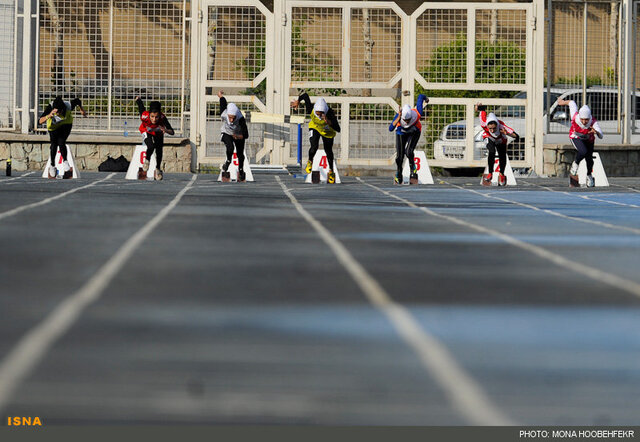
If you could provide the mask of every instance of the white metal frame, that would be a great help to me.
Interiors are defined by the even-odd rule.
[[[191,121],[191,139],[198,152],[198,163],[214,163],[222,159],[206,157],[206,111],[208,103],[217,101],[217,97],[208,96],[203,92],[209,87],[212,92],[223,86],[253,87],[266,78],[267,82],[266,102],[259,109],[269,113],[289,114],[290,88],[306,89],[319,88],[350,88],[389,89],[402,82],[401,104],[415,104],[414,81],[419,82],[424,87],[448,90],[471,89],[527,91],[527,99],[508,101],[525,107],[527,133],[523,134],[526,140],[525,161],[513,163],[516,167],[532,167],[542,171],[542,100],[544,40],[543,28],[536,18],[545,16],[543,0],[534,0],[530,3],[519,4],[469,3],[425,3],[411,15],[406,14],[393,2],[378,1],[356,2],[329,1],[320,3],[301,0],[275,0],[273,14],[256,0],[192,0],[192,15],[194,19],[194,34],[201,37],[196,41],[192,41],[192,109],[198,109],[198,116]],[[476,11],[498,9],[526,11],[526,79],[524,84],[488,84],[475,82],[475,56],[468,57],[467,83],[461,84],[427,83],[417,70],[415,31],[417,20],[424,11],[436,8],[469,10],[469,23],[474,24]],[[267,22],[267,61],[265,69],[255,79],[247,81],[207,80],[203,63],[206,58],[207,9],[209,5],[255,6],[264,14]],[[342,26],[341,77],[339,81],[291,81],[292,12],[295,7],[338,8],[342,10]],[[390,9],[399,16],[402,24],[402,41],[411,43],[401,45],[401,69],[385,82],[350,82],[350,67],[351,11],[357,8],[379,8]],[[393,157],[369,159],[351,158],[349,150],[351,138],[348,106],[355,103],[386,104],[394,108],[399,104],[391,97],[366,97],[340,96],[326,98],[328,102],[341,107],[340,162],[345,165],[393,165]],[[271,163],[276,164],[296,162],[297,158],[292,158],[290,143],[297,143],[293,136],[291,140],[265,140],[265,152],[269,152]],[[483,162],[473,159],[473,131],[469,129],[466,142],[466,159],[455,161],[429,161],[433,166],[452,167],[481,166]],[[473,127],[474,117],[473,106],[477,99],[433,98],[431,104],[457,104],[466,106],[466,119],[469,128]],[[475,46],[475,25],[468,29],[468,43],[471,55]],[[245,96],[229,95],[228,99],[237,101],[254,100]],[[505,104],[505,100],[482,100],[488,104]]]
[[[285,39],[284,66],[291,66],[291,40],[292,10],[296,7],[316,7],[342,9],[342,38],[341,65],[342,69],[340,81],[326,81],[321,82],[307,81],[291,81],[291,70],[287,68],[287,83],[290,87],[302,89],[313,88],[391,88],[402,79],[403,68],[387,81],[383,82],[358,82],[350,80],[351,17],[351,9],[391,9],[402,19],[403,35],[403,41],[407,34],[409,18],[395,2],[371,1],[364,2],[334,1],[324,1],[320,3],[314,3],[302,0],[291,0],[286,2],[286,11],[287,17],[285,29],[287,38]],[[402,59],[407,60],[403,55]]]
[[[414,79],[426,89],[469,90],[506,90],[518,92],[523,90],[523,87],[531,82],[533,71],[534,61],[530,54],[532,35],[536,25],[535,18],[533,14],[534,3],[459,3],[429,2],[421,5],[411,16],[411,36],[417,35],[417,20],[425,11],[442,9],[447,10],[467,10],[467,71],[467,82],[461,83],[428,82],[418,73],[416,57],[411,57],[411,64],[410,68]],[[526,12],[527,29],[526,68],[526,79],[524,84],[498,83],[480,83],[475,80],[476,69],[474,56],[476,45],[475,31],[476,27],[476,12],[480,10],[518,10]],[[415,55],[415,38],[411,38],[412,43],[411,52]]]
[[[261,112],[277,113],[274,109],[274,99],[277,95],[278,86],[274,85],[274,78],[278,68],[277,63],[269,63],[269,60],[275,60],[275,55],[278,51],[275,45],[274,15],[259,0],[244,0],[240,2],[233,0],[192,0],[192,17],[197,17],[192,23],[197,23],[199,30],[193,29],[192,35],[199,35],[198,39],[192,41],[191,104],[193,109],[198,109],[197,118],[191,118],[191,142],[198,154],[198,162],[203,163],[217,163],[223,159],[219,157],[207,157],[206,141],[207,113],[208,104],[220,101],[214,92],[223,87],[246,88],[255,87],[266,80],[266,98],[264,103],[257,96],[237,95],[225,95],[228,100],[238,103],[252,102]],[[206,68],[208,33],[208,6],[254,7],[265,16],[265,54],[266,58],[265,67],[256,77],[250,80],[208,80]],[[259,155],[265,155],[265,152],[280,154],[281,150],[273,149],[273,140],[266,139],[266,145]],[[272,158],[271,161],[282,162],[281,158]],[[206,95],[205,90],[210,90],[212,94]]]
[[[623,16],[626,20],[626,30],[624,43],[625,49],[625,59],[632,61],[626,63],[625,68],[626,85],[630,85],[629,90],[625,89],[623,93],[625,97],[631,97],[636,91],[640,91],[640,72],[637,67],[640,61],[640,47],[638,47],[638,34],[640,31],[640,1],[626,0],[623,11]],[[640,126],[636,126],[635,121],[640,120],[640,115],[636,115],[637,107],[633,101],[625,98],[624,103],[623,115],[627,115],[630,117],[625,119],[628,126],[624,132],[625,137],[622,142],[629,143],[631,134],[635,134],[640,133]],[[634,101],[640,98],[634,97]]]

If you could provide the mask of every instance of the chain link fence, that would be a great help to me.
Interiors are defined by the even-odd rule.
[[[153,99],[163,102],[163,110],[178,133],[185,134],[185,120],[188,109],[189,47],[189,28],[187,19],[190,15],[189,1],[142,0],[138,1],[110,0],[41,0],[39,13],[38,108],[39,113],[58,95],[68,98],[76,97],[81,99],[90,117],[75,119],[74,125],[76,132],[125,133],[137,127],[138,115],[134,100],[138,95],[147,103]]]
[[[622,3],[616,0],[606,1],[570,2],[555,0],[549,0],[547,9],[548,21],[548,39],[546,63],[547,67],[546,90],[545,95],[547,133],[566,133],[570,124],[570,116],[567,106],[557,106],[555,103],[558,98],[573,100],[580,106],[586,104],[591,107],[594,117],[598,119],[604,132],[608,134],[620,134],[622,122],[622,56],[621,37]]]

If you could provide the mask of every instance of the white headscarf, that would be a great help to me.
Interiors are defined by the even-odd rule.
[[[408,105],[404,105],[401,110],[401,115],[400,126],[406,129],[408,129],[414,126],[419,117],[417,113]]]
[[[240,124],[240,120],[243,116],[242,113],[237,106],[233,103],[229,103],[226,108],[223,112],[221,116],[222,121],[221,132],[231,135],[237,134],[241,134],[242,130]],[[229,119],[229,115],[235,115],[235,119],[232,123]]]
[[[488,124],[492,122],[496,123],[496,129],[492,132],[487,128],[490,132],[492,136],[496,137],[499,136],[500,132],[500,125],[499,121],[494,113],[489,113],[486,120],[486,124],[488,127]]]
[[[585,105],[581,107],[579,111],[579,118],[588,119],[592,118],[591,117],[591,111],[589,107],[590,106]]]
[[[592,123],[592,115],[589,106],[585,105],[579,109],[578,116],[579,117],[575,120],[579,127],[583,129],[587,129],[591,127]],[[582,124],[581,118],[582,119],[587,119],[589,120],[587,124],[586,125]]]
[[[239,117],[243,114],[240,113],[238,106],[233,103],[229,103],[226,110],[227,110],[227,115],[236,115],[234,116]]]
[[[328,111],[328,106],[326,102],[323,98],[319,98],[314,105],[314,112],[321,112],[326,114]]]
[[[402,108],[402,119],[409,121],[410,121],[413,116],[413,114],[412,110],[410,106],[405,104]]]

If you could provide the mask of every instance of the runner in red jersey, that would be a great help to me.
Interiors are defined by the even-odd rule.
[[[506,125],[503,121],[498,119],[494,113],[487,114],[486,107],[479,102],[475,107],[479,114],[483,131],[482,136],[488,151],[488,174],[483,175],[483,185],[490,185],[493,178],[493,173],[496,151],[499,159],[499,170],[500,168],[498,183],[499,186],[505,186],[507,181],[505,175],[507,152],[507,136],[514,138],[517,142],[519,136],[512,128]]]
[[[595,181],[592,175],[594,162],[593,157],[595,138],[596,134],[601,140],[603,137],[603,133],[596,119],[592,116],[591,109],[586,104],[579,109],[574,100],[568,100],[558,99],[557,104],[561,106],[568,105],[570,110],[571,122],[569,137],[576,151],[576,155],[569,172],[570,176],[570,185],[575,186],[577,181],[578,167],[583,158],[586,162],[587,170],[587,187],[591,187],[595,186]]]
[[[141,124],[139,128],[144,142],[147,147],[146,158],[142,169],[146,173],[149,167],[149,162],[152,154],[156,152],[156,169],[153,177],[157,180],[163,180],[163,173],[161,169],[163,150],[164,134],[174,135],[175,133],[168,120],[162,112],[162,107],[160,101],[151,101],[149,105],[149,110],[147,111],[140,97],[136,97],[136,102],[140,114]]]

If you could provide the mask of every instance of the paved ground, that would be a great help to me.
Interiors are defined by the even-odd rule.
[[[611,178],[612,188],[568,190],[564,179],[520,179],[517,188],[482,188],[477,179],[453,178],[433,186],[393,187],[387,178],[345,178],[341,186],[312,186],[290,176],[256,175],[256,183],[219,185],[212,176],[169,175],[160,183],[126,181],[123,174],[86,174],[79,180],[50,182],[35,175],[0,179],[0,414],[7,416],[38,416],[49,424],[189,423],[368,424],[458,425],[463,424],[638,424],[640,403],[640,179]]]

